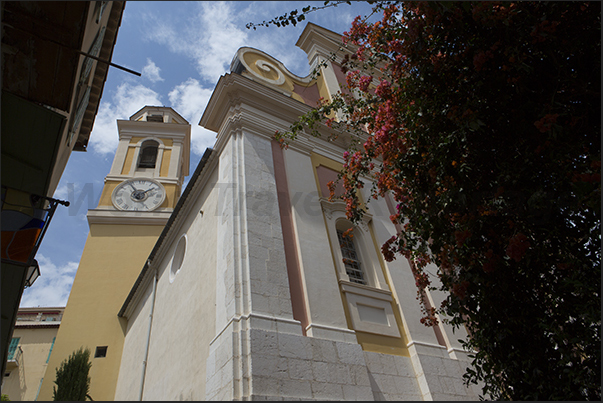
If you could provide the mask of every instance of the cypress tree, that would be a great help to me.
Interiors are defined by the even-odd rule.
[[[57,386],[53,388],[53,401],[85,401],[87,396],[92,401],[89,395],[90,379],[88,375],[92,364],[89,360],[91,351],[87,348],[80,347],[80,349],[72,353],[68,359],[64,360],[56,371],[56,379],[54,382]]]

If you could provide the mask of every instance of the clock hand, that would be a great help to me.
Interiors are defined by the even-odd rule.
[[[138,190],[135,188],[131,182],[128,184],[136,191]]]
[[[146,193],[152,190],[156,190],[159,188],[151,188],[147,190],[142,193]]]

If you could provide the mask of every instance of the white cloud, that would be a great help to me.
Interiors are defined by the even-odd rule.
[[[213,84],[225,73],[229,70],[230,63],[237,49],[246,44],[248,33],[244,25],[234,23],[236,15],[233,4],[228,2],[199,2],[198,12],[194,17],[176,27],[170,25],[159,17],[146,15],[148,31],[147,35],[150,39],[167,46],[173,52],[183,54],[194,60],[197,66],[198,72],[203,79],[207,80]]]
[[[189,78],[188,80],[176,86],[168,95],[173,109],[177,111],[191,124],[191,151],[201,156],[207,147],[212,147],[215,141],[215,133],[203,128],[198,125],[202,114],[206,107],[213,90],[213,88],[203,88],[197,79]]]
[[[78,266],[78,262],[67,262],[59,267],[43,255],[39,254],[35,257],[39,264],[41,274],[31,287],[25,289],[20,303],[20,307],[35,307],[39,306],[46,307],[58,307],[66,305],[74,278]]]
[[[53,198],[64,200],[67,200],[68,196],[68,193],[69,189],[67,184],[59,184],[53,195]]]
[[[147,58],[147,65],[143,68],[142,72],[142,76],[148,79],[154,83],[158,81],[164,81],[164,80],[160,75],[160,73],[161,69],[149,58]]]
[[[228,69],[236,50],[246,44],[248,33],[233,23],[233,12],[232,5],[224,2],[208,2],[202,4],[202,10],[200,14],[202,22],[205,27],[203,38],[205,49],[198,47],[197,58],[198,70],[215,81]]]
[[[160,95],[151,89],[142,85],[133,85],[127,82],[125,82],[119,85],[115,94],[110,101],[106,101],[107,98],[103,98],[96,117],[93,130],[90,136],[90,145],[95,152],[102,154],[112,154],[116,149],[118,142],[118,133],[116,120],[127,120],[133,114],[142,108],[147,105],[157,106],[161,106]]]

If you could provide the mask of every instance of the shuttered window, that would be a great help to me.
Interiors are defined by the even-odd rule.
[[[19,344],[20,338],[18,337],[16,338],[12,338],[12,339],[9,346],[8,355],[8,360],[12,360],[14,356],[16,351]]]
[[[138,167],[141,168],[155,168],[159,144],[153,140],[149,140],[144,142],[141,147],[140,156]]]

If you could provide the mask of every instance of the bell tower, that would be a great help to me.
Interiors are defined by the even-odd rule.
[[[180,196],[184,179],[189,174],[191,126],[186,120],[170,107],[145,106],[127,120],[117,120],[119,142],[110,171],[106,177],[98,206],[88,211],[87,217],[90,230],[52,351],[39,395],[39,400],[52,400],[56,368],[75,351],[82,347],[90,349],[92,366],[89,375],[91,379],[89,395],[95,400],[113,400],[121,358],[126,322],[116,316],[131,289],[170,216]]]
[[[121,221],[134,218],[136,222],[166,222],[180,195],[184,178],[189,174],[190,136],[190,124],[170,107],[160,107],[146,106],[126,120],[118,120],[119,142],[110,172],[105,179],[105,183],[98,207],[88,212],[88,222],[111,222],[117,219]],[[151,213],[141,215],[140,212]]]

